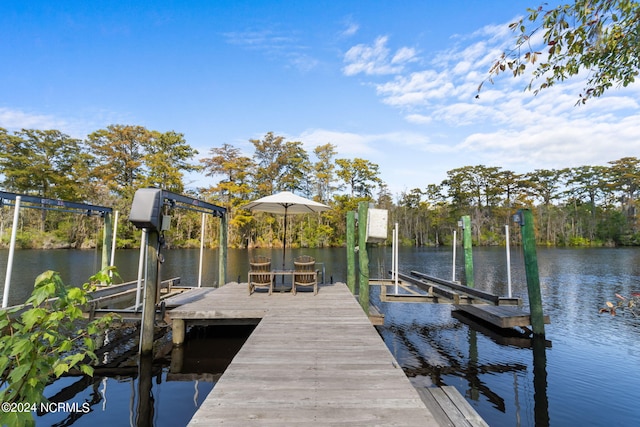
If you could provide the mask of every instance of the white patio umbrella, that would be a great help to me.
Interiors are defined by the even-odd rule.
[[[330,209],[330,207],[321,203],[298,196],[289,191],[284,191],[255,200],[243,206],[244,209],[279,214],[284,214],[283,269],[285,264],[287,226],[287,218],[288,214],[295,214],[316,213]]]

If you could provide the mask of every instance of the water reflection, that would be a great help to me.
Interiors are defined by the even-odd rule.
[[[153,365],[153,356],[151,355],[144,356],[140,355],[138,363],[138,403],[135,415],[135,426],[140,427],[148,427],[153,425],[154,413],[154,399],[152,389]],[[158,379],[158,384],[161,382],[159,377]]]
[[[545,427],[549,426],[549,408],[547,390],[547,373],[546,366],[547,362],[546,355],[546,345],[544,337],[536,335],[533,338],[533,364],[534,402],[535,426]]]
[[[635,425],[640,417],[639,401],[640,361],[640,321],[598,314],[598,310],[608,300],[640,290],[640,248],[595,249],[571,249],[539,248],[538,259],[544,311],[552,318],[546,329],[546,338],[553,341],[553,348],[510,337],[503,341],[452,316],[450,306],[426,304],[381,303],[379,309],[385,316],[385,325],[379,332],[389,348],[417,386],[441,384],[453,385],[466,396],[489,425]],[[130,396],[137,393],[138,366],[133,364],[134,371],[129,377],[104,376],[108,388],[100,395],[102,380],[86,382],[83,391],[70,395],[73,402],[92,402],[92,415],[80,415],[75,425],[133,425],[134,419],[129,419]],[[99,259],[93,251],[19,251],[13,271],[24,271],[25,289],[30,292],[36,274],[47,268],[63,270],[63,277],[78,277],[72,283],[81,283],[94,272]],[[198,401],[208,392],[203,381],[167,381],[169,366],[163,368],[162,390],[152,381],[156,418],[161,422],[182,413],[193,414],[194,386],[199,386]],[[501,295],[506,295],[506,271],[504,248],[474,248],[475,288]],[[451,248],[400,248],[401,271],[416,270],[442,278],[451,278]],[[198,250],[168,250],[163,268],[165,277],[181,276],[185,284],[196,283]],[[327,280],[344,281],[346,277],[345,254],[342,248],[326,249],[292,249],[290,255],[309,254],[325,264]],[[527,307],[527,292],[520,248],[512,248],[513,295],[522,299]],[[246,280],[248,251],[229,250],[228,280]],[[370,253],[371,277],[383,274],[391,267],[391,251],[387,248],[372,248]],[[129,280],[137,275],[137,251],[117,251],[116,262],[124,279]],[[217,250],[205,250],[205,286],[213,286],[217,272]],[[48,388],[47,395],[54,395],[82,379],[65,378]],[[108,408],[119,408],[108,414],[109,422],[95,421],[94,413],[102,412],[100,402]],[[42,423],[49,425],[60,422],[71,414],[52,414]],[[260,249],[277,263],[282,251]],[[0,249],[0,277],[4,276],[5,259]],[[463,263],[459,257],[457,276],[463,278]],[[172,421],[169,425],[184,425],[189,418]],[[11,288],[18,293],[20,285]]]

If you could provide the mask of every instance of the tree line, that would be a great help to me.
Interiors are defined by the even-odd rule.
[[[254,152],[248,154],[228,143],[211,148],[205,157],[196,162],[197,151],[189,145],[181,133],[156,131],[133,125],[112,125],[89,134],[84,140],[73,138],[57,130],[23,130],[10,133],[0,127],[0,148],[1,188],[6,191],[112,207],[127,218],[134,192],[139,188],[153,186],[204,200],[228,208],[229,242],[230,247],[281,246],[283,239],[283,220],[278,216],[244,210],[242,206],[254,199],[285,190],[328,204],[332,209],[319,215],[290,216],[287,241],[302,247],[342,246],[345,241],[345,215],[364,200],[389,211],[390,224],[398,223],[402,244],[418,246],[450,244],[461,215],[471,215],[475,245],[504,244],[503,227],[518,208],[531,208],[535,213],[538,243],[549,245],[640,245],[636,208],[640,177],[640,159],[627,157],[609,162],[607,166],[585,166],[562,169],[538,169],[522,175],[496,166],[465,166],[448,171],[445,180],[392,195],[382,179],[379,166],[365,159],[339,157],[334,144],[326,143],[308,152],[301,141],[290,141],[269,131],[262,139],[250,139]],[[100,243],[101,223],[99,219],[56,212],[24,210],[19,224],[18,243],[21,247],[92,247]],[[175,210],[167,240],[171,245],[183,247],[200,245],[200,217],[196,212]],[[118,247],[137,247],[140,233],[126,221],[118,221]],[[197,172],[211,178],[212,185],[202,188],[188,188],[186,173]],[[5,245],[11,221],[11,210],[4,206],[0,213],[0,236]],[[217,227],[209,227],[206,236],[207,246],[217,246]]]

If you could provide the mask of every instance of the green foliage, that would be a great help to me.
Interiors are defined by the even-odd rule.
[[[315,148],[313,162],[299,141],[292,142],[269,131],[262,139],[250,140],[256,150],[249,156],[227,143],[210,149],[210,157],[201,160],[201,167],[207,175],[221,178],[217,183],[189,194],[227,208],[228,244],[232,247],[260,246],[277,247],[284,241],[282,216],[247,211],[241,208],[249,201],[282,189],[294,189],[298,194],[329,204],[332,209],[317,215],[290,215],[287,241],[292,245],[316,247],[345,245],[346,212],[357,210],[359,201],[373,202],[378,208],[389,209],[390,225],[399,222],[400,238],[412,245],[439,245],[450,241],[461,215],[472,216],[475,243],[482,245],[503,244],[503,225],[509,223],[511,214],[520,207],[532,208],[535,212],[538,242],[550,245],[594,244],[621,245],[640,244],[640,222],[638,217],[640,184],[640,158],[628,157],[613,161],[606,166],[584,166],[554,170],[536,170],[521,175],[495,166],[475,165],[451,169],[442,183],[426,183],[401,193],[395,201],[380,178],[379,166],[365,159],[336,159],[335,146],[329,143]],[[147,185],[160,186],[178,192],[184,191],[183,173],[197,168],[187,161],[196,153],[180,133],[151,131],[140,126],[112,125],[90,134],[85,141],[73,140],[57,131],[26,130],[12,134],[0,128],[0,163],[5,189],[37,194],[46,188],[58,195],[76,196],[87,202],[112,207],[126,219],[135,189]],[[102,243],[102,219],[24,209],[20,219],[17,248],[91,247]],[[176,209],[167,239],[173,247],[199,246],[200,214]],[[139,245],[141,232],[126,221],[119,221],[117,239],[118,248],[133,248]],[[3,227],[2,245],[8,245],[7,221],[10,217],[10,207],[4,206],[0,210]],[[206,246],[215,247],[220,239],[216,225],[207,227]],[[27,176],[24,172],[30,155],[41,170]],[[62,142],[69,143],[62,150],[52,150]]]
[[[640,70],[640,58],[637,53],[640,46],[640,3],[632,0],[577,0],[572,3],[559,5],[546,9],[546,4],[536,9],[527,9],[528,15],[508,27],[515,33],[514,47],[503,53],[490,70],[489,79],[508,70],[515,76],[522,74],[529,68],[533,68],[533,77],[527,88],[533,89],[536,94],[585,70],[589,72],[583,92],[579,96],[579,103],[584,103],[587,99],[600,96],[609,89],[615,86],[625,87],[634,82]],[[538,32],[542,32],[542,46],[532,45],[532,37]]]
[[[110,272],[115,273],[114,268],[110,267],[93,276],[82,288],[66,287],[58,272],[47,271],[37,276],[32,294],[26,303],[26,307],[32,307],[21,312],[19,308],[0,310],[0,330],[3,331],[0,342],[0,402],[36,405],[47,402],[43,391],[52,378],[57,378],[75,368],[88,375],[94,374],[90,362],[97,362],[93,337],[107,328],[114,319],[111,315],[89,322],[84,321],[82,308],[89,300],[88,292],[95,289],[95,283],[111,283]],[[1,411],[0,416],[0,425],[22,426],[34,424],[31,412],[9,412]]]

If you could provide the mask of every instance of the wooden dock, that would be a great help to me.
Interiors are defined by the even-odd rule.
[[[271,425],[275,426],[308,424],[325,425],[369,425],[436,426],[440,425],[397,363],[345,284],[321,285],[317,296],[313,292],[275,293],[270,296],[265,292],[256,292],[249,297],[246,284],[230,283],[218,289],[202,290],[194,297],[185,294],[167,302],[174,305],[179,298],[191,300],[167,313],[178,329],[178,337],[185,335],[179,329],[192,322],[196,323],[258,319],[258,325],[191,420],[190,425]]]

